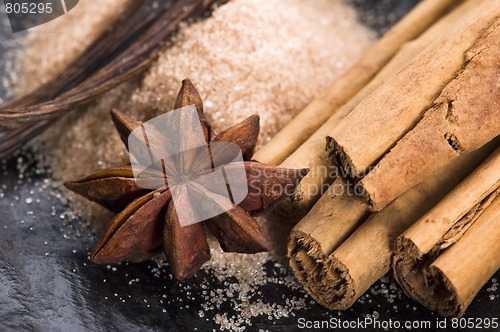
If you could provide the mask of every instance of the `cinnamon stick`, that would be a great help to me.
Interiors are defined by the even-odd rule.
[[[446,85],[457,76],[467,63],[466,54],[500,16],[500,2],[485,1],[477,6],[446,35],[438,40],[406,65],[398,74],[360,103],[328,136],[328,147],[333,159],[338,159],[350,178],[357,179],[362,178],[377,161],[386,153],[409,131],[416,125],[430,107]]]
[[[408,133],[361,181],[367,199],[373,210],[380,210],[395,198],[460,155],[478,148],[500,134],[500,82],[498,60],[500,56],[500,18],[485,32],[484,37],[466,53],[466,65],[457,77],[446,86],[431,108],[413,130]]]
[[[368,213],[368,207],[359,196],[349,195],[346,191],[336,195],[325,194],[305,217],[292,229],[288,245],[288,254],[293,272],[306,291],[319,303],[329,309],[347,309],[378,279],[389,271],[393,242],[403,231],[436,203],[471,171],[497,145],[490,143],[481,149],[472,153],[462,155],[444,169],[402,195],[380,212],[373,213],[363,222]],[[338,179],[334,184],[342,180]]]
[[[314,100],[291,121],[267,144],[254,155],[253,160],[269,164],[278,165],[284,160],[320,127],[339,107],[345,103],[369,82],[375,75],[393,56],[404,42],[414,39],[424,31],[444,14],[459,2],[453,0],[427,0],[421,2],[397,24],[391,29],[360,58],[351,68],[342,75],[321,95]]]
[[[495,152],[437,205],[420,219],[396,240],[394,257],[392,265],[395,277],[407,295],[429,308],[445,316],[461,316],[474,296],[486,281],[500,266],[498,236],[500,205],[500,147]],[[472,269],[465,274],[462,269]]]
[[[447,32],[473,8],[484,0],[468,0],[440,19],[416,39],[404,43],[396,54],[377,74],[369,83],[345,104],[338,109],[331,117],[294,152],[282,162],[280,166],[293,168],[302,167],[308,167],[310,171],[297,187],[292,195],[283,202],[278,208],[279,212],[286,215],[290,214],[301,216],[308,212],[329,186],[338,174],[338,170],[329,158],[325,148],[325,137],[364,99],[398,72],[402,67],[423,50],[442,35]]]

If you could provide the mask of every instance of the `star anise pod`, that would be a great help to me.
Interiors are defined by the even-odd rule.
[[[163,248],[176,278],[181,281],[193,276],[210,257],[209,247],[206,240],[205,227],[216,237],[224,251],[250,254],[268,250],[268,242],[258,223],[250,214],[268,210],[291,193],[308,171],[307,169],[287,169],[250,161],[259,133],[259,117],[254,115],[222,132],[211,139],[210,127],[204,117],[202,100],[192,83],[185,78],[177,98],[173,112],[191,106],[196,109],[195,118],[179,117],[177,130],[184,133],[185,141],[175,142],[170,133],[135,120],[116,110],[111,111],[113,120],[129,152],[134,141],[138,144],[155,160],[161,160],[161,164],[154,167],[144,168],[138,178],[132,165],[102,170],[78,181],[65,183],[67,188],[117,213],[108,226],[106,231],[91,253],[92,262],[102,264],[110,264],[124,261],[137,262],[148,260]],[[165,177],[166,170],[181,179],[213,174],[222,168],[225,175],[243,169],[246,181],[229,186],[227,182],[215,183],[214,188],[225,188],[233,198],[237,193],[238,187],[245,188],[246,196],[237,204],[227,205],[228,200],[220,193],[199,183],[194,184],[200,202],[189,195],[175,195],[176,177]],[[202,149],[192,149],[178,155],[175,163],[165,163],[160,155],[173,146],[191,146],[196,137],[190,133],[195,131],[196,123],[200,126],[205,145],[211,154],[204,154]],[[181,224],[179,215],[195,215],[199,204],[207,199],[221,209],[222,213],[199,222]],[[245,161],[233,161],[239,152]],[[231,149],[231,144],[239,149]]]

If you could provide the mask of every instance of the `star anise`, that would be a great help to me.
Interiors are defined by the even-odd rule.
[[[206,238],[205,227],[216,237],[224,251],[250,254],[268,250],[268,242],[258,223],[250,214],[268,210],[291,193],[308,171],[307,169],[287,169],[250,161],[259,134],[259,117],[254,115],[211,138],[210,128],[204,116],[201,97],[191,82],[185,78],[173,109],[183,109],[188,106],[196,107],[197,121],[201,124],[202,134],[211,153],[210,160],[211,170],[201,166],[207,157],[195,149],[190,152],[181,154],[178,164],[182,165],[181,170],[162,163],[160,168],[153,167],[145,170],[137,180],[132,165],[102,170],[78,181],[65,183],[67,188],[117,213],[108,226],[106,231],[91,253],[92,262],[102,264],[110,264],[124,261],[139,262],[152,258],[162,248],[170,263],[173,273],[179,281],[193,276],[211,256]],[[238,168],[245,170],[248,192],[242,201],[225,209],[223,213],[208,219],[183,226],[180,221],[177,209],[190,213],[196,209],[197,202],[185,195],[174,201],[171,187],[176,184],[166,180],[165,167],[175,174],[183,173],[185,167],[189,168],[189,173],[206,174],[224,168],[225,175]],[[128,150],[131,135],[152,155],[173,144],[169,132],[161,132],[145,123],[133,119],[118,111],[112,110],[112,118]],[[245,161],[234,162],[235,152],[217,142],[225,142],[238,146]],[[186,132],[189,141],[194,121],[180,121],[178,130]],[[225,206],[224,198],[220,193],[210,192],[209,198],[216,205]],[[139,135],[136,127],[148,132],[148,137]],[[221,185],[231,194],[233,189],[225,183]],[[150,182],[157,186],[147,186]],[[202,188],[203,194],[207,188]]]

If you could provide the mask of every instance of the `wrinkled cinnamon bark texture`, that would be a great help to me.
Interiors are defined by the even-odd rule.
[[[500,19],[497,19],[492,25],[465,55],[464,67],[455,79],[448,84],[417,126],[404,137],[375,167],[361,182],[371,206],[378,211],[398,196],[462,154],[479,148],[500,134],[500,68],[498,60],[500,56]]]
[[[429,308],[445,316],[460,316],[489,277],[500,267],[499,240],[500,201],[498,197],[500,193],[500,147],[493,154],[437,205],[400,236],[396,241],[394,258],[392,264],[395,277],[407,295]]]
[[[419,122],[432,105],[441,92],[464,68],[466,55],[476,43],[500,16],[500,2],[485,1],[472,10],[467,17],[460,21],[451,31],[421,53],[414,59],[394,77],[364,100],[330,133],[328,146],[333,158],[338,160],[352,178],[358,179],[363,177],[397,142]]]
[[[366,219],[369,211],[367,206],[360,197],[346,191],[339,178],[332,186],[328,193],[323,196],[304,219],[295,226],[291,233],[288,245],[288,254],[293,272],[306,291],[319,303],[329,309],[342,310],[349,308],[373,283],[389,271],[394,241],[402,232],[432,207],[471,171],[496,147],[492,143],[479,150],[460,157],[441,171],[399,197],[380,212],[373,213]]]

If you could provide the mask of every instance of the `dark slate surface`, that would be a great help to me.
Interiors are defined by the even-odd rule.
[[[57,197],[58,191],[47,187],[46,180],[50,179],[50,171],[37,166],[32,153],[26,151],[17,156],[0,162],[0,331],[157,331],[218,330],[219,326],[214,323],[213,316],[217,313],[233,313],[230,304],[208,312],[202,317],[198,316],[204,300],[200,283],[209,281],[208,288],[225,288],[204,271],[188,282],[178,283],[172,280],[168,267],[160,268],[159,273],[155,272],[153,263],[133,264],[124,264],[114,268],[94,265],[88,260],[88,251],[96,241],[95,236],[82,220],[70,221],[64,214],[65,209]],[[311,320],[328,320],[335,318],[347,321],[362,319],[377,312],[379,320],[418,321],[430,321],[434,331],[438,316],[403,296],[398,296],[392,279],[388,276],[375,284],[369,292],[349,310],[340,313],[326,310],[314,303],[309,303],[307,308],[294,311],[295,316],[269,320],[267,315],[254,318],[247,330],[292,331],[298,330],[299,317]],[[410,8],[415,1],[374,1],[352,0],[366,23],[380,32]],[[488,289],[492,284],[491,279],[470,306],[464,318],[491,318],[500,316],[500,304],[498,292]],[[305,294],[278,284],[262,286],[262,294],[254,295],[267,303],[283,304],[287,297],[301,297]],[[269,276],[280,277],[284,272],[270,263],[265,267]],[[11,34],[2,27],[0,37],[12,38]],[[3,58],[5,43],[0,43],[0,53]],[[500,273],[496,272],[495,278],[500,281]],[[5,96],[5,91],[0,90],[0,97]],[[373,12],[380,18],[374,20]]]

